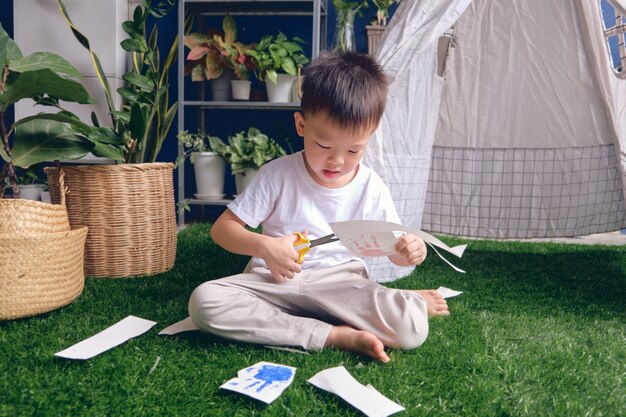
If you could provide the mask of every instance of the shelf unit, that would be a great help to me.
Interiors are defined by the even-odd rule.
[[[186,51],[183,42],[185,13],[193,13],[196,17],[217,16],[222,16],[227,12],[233,16],[310,16],[312,28],[311,45],[311,59],[316,58],[325,46],[327,18],[327,0],[178,0],[178,130],[185,130],[185,109],[199,109],[203,111],[214,109],[239,110],[295,110],[299,109],[299,103],[278,103],[260,102],[185,100],[185,78],[183,72]],[[178,202],[185,200],[185,166],[183,162],[177,169]],[[227,205],[232,199],[211,200],[187,199],[190,205]],[[179,211],[177,220],[179,228],[185,225],[185,211]],[[184,151],[183,146],[178,144],[178,154],[182,155]]]

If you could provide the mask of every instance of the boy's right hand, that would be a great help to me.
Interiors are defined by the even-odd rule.
[[[276,282],[280,283],[285,281],[285,279],[293,279],[296,273],[301,272],[302,268],[297,262],[299,255],[293,244],[299,239],[296,235],[287,235],[289,236],[277,237],[268,239],[264,249],[264,253],[262,257],[265,261],[267,266]],[[306,236],[306,231],[302,234]]]

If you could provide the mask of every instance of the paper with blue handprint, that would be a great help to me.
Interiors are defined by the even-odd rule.
[[[244,394],[269,404],[279,397],[282,393],[292,382],[297,368],[268,362],[259,362],[251,366],[238,371],[238,376],[221,385],[220,388],[229,390]]]

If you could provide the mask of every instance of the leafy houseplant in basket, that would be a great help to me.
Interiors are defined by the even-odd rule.
[[[220,138],[207,135],[204,131],[200,130],[195,133],[190,133],[187,131],[182,131],[178,133],[178,139],[185,149],[185,153],[178,158],[177,165],[184,162],[188,155],[194,168],[196,184],[196,191],[195,198],[203,200],[212,200],[224,198],[225,161],[220,155],[212,151],[211,143],[222,143]]]
[[[227,13],[223,20],[223,34],[211,29],[207,34],[199,33],[191,33],[185,36],[184,43],[190,50],[187,56],[189,63],[185,72],[190,74],[193,81],[213,80],[211,84],[212,98],[216,101],[226,101],[230,99],[230,83],[233,78],[237,81],[243,81],[247,88],[249,98],[249,73],[253,66],[252,61],[247,52],[254,49],[254,45],[247,45],[236,41],[237,35],[237,29],[234,19]],[[233,99],[247,99],[237,91],[233,91]]]
[[[230,166],[232,172],[235,176],[236,188],[237,195],[242,193],[258,169],[267,162],[286,154],[285,150],[273,139],[269,137],[258,129],[254,127],[250,127],[247,132],[243,131],[228,137],[228,145],[215,138],[210,139],[212,149],[218,154],[223,157]]]
[[[116,159],[116,165],[64,166],[65,182],[71,190],[67,200],[70,224],[87,224],[90,228],[85,251],[85,270],[87,275],[113,277],[154,274],[171,269],[174,265],[176,248],[176,232],[173,181],[174,163],[154,163],[176,115],[176,104],[171,104],[168,94],[168,74],[177,54],[177,40],[174,39],[166,58],[162,61],[158,47],[158,27],[156,23],[149,31],[148,18],[152,17],[156,22],[168,13],[175,4],[175,0],[153,1],[145,0],[134,9],[132,19],[124,22],[122,27],[129,37],[121,42],[122,48],[131,54],[132,67],[122,76],[128,85],[117,90],[124,100],[119,110],[114,105],[113,94],[98,58],[89,41],[73,23],[62,0],[57,0],[60,11],[77,40],[89,53],[96,73],[106,96],[111,118],[106,125],[93,116],[90,137],[100,138],[100,145],[91,150],[94,155]],[[54,185],[59,175],[59,169],[47,168],[52,201],[58,201],[59,196]]]
[[[262,82],[266,84],[269,102],[291,102],[291,91],[296,77],[299,73],[302,66],[309,62],[303,51],[302,45],[306,42],[300,38],[294,37],[290,41],[284,33],[280,32],[276,36],[268,35],[262,38],[255,50],[251,50],[246,53],[253,57],[255,75]]]
[[[81,76],[74,67],[58,55],[45,52],[38,52],[25,57],[0,24],[0,133],[2,142],[0,156],[4,162],[0,177],[0,183],[5,184],[11,189],[14,198],[0,198],[0,304],[0,320],[30,316],[49,311],[69,303],[81,294],[84,286],[83,258],[87,226],[70,227],[64,199],[57,205],[21,199],[19,193],[17,166],[26,169],[40,163],[62,158],[72,159],[84,156],[96,145],[85,136],[74,133],[69,124],[86,127],[70,112],[42,113],[17,120],[10,126],[6,125],[6,111],[21,99],[31,98],[37,103],[60,100],[82,103],[90,102],[88,93],[77,80]]]

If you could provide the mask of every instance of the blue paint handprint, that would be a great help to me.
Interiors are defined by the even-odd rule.
[[[260,380],[246,386],[246,390],[259,384],[263,381],[264,383],[257,388],[256,387],[256,391],[259,392],[269,385],[275,382],[282,382],[287,381],[293,376],[293,371],[289,368],[281,366],[263,365],[254,376],[255,379]]]

